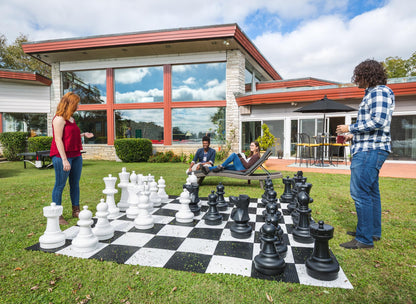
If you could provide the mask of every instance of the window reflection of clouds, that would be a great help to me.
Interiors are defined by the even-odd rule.
[[[213,108],[176,108],[172,109],[172,126],[178,128],[184,132],[190,132],[196,135],[201,132],[205,133],[210,131],[210,129],[212,133],[217,127],[211,122],[211,118],[218,110],[217,106]]]
[[[124,84],[129,84],[137,82],[141,82],[143,78],[147,76],[147,75],[151,75],[149,68],[135,68],[133,69],[116,69],[115,71],[115,75],[116,81],[117,81]]]
[[[86,83],[88,83],[96,85],[100,85],[105,87],[106,81],[106,71],[104,70],[95,70],[91,71],[84,71],[74,72],[74,74]]]
[[[115,111],[116,115],[119,115],[122,120],[130,120],[138,123],[139,122],[152,122],[157,125],[163,127],[163,109],[139,109],[137,110],[117,110]]]

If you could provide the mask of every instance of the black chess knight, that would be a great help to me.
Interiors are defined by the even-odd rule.
[[[190,202],[189,206],[190,210],[194,213],[195,216],[198,216],[200,213],[200,207],[198,204],[200,200],[199,195],[199,185],[196,183],[191,183],[189,184],[184,184],[183,187],[184,189],[188,190],[190,198]]]
[[[248,208],[250,201],[250,197],[247,195],[238,195],[240,197],[230,196],[230,202],[235,206],[231,213],[231,218],[235,221],[230,228],[232,236],[236,238],[241,239],[250,238],[252,231],[252,227],[248,223],[249,221]]]

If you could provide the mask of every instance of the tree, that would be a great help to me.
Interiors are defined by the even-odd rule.
[[[394,57],[387,57],[383,63],[383,64],[386,69],[388,78],[396,78],[403,77],[416,76],[416,52],[414,52],[410,58],[406,60],[399,57],[398,56]]]
[[[27,42],[28,40],[27,36],[22,34],[16,38],[13,44],[8,45],[6,37],[2,34],[0,34],[0,68],[24,71],[35,72],[49,78],[51,77],[51,70],[50,66],[24,53],[22,47],[22,43]]]

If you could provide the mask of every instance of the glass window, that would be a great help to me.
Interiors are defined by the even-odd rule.
[[[31,136],[47,136],[47,113],[3,113],[3,120],[2,124],[3,128],[3,132],[31,132]]]
[[[134,103],[157,102],[163,102],[163,67],[145,67],[141,68],[132,68],[116,69],[114,70],[115,88],[115,103]]]
[[[222,143],[225,138],[225,107],[214,107],[212,108],[176,108],[172,109],[172,136],[174,144],[183,144],[196,143],[200,144],[203,136],[208,135],[211,139],[211,143]]]
[[[248,122],[242,122],[242,148],[241,146],[242,151],[248,151],[250,146],[251,142],[256,140],[260,135],[261,137],[261,121],[252,121]]]
[[[77,124],[81,131],[81,133],[86,132],[91,132],[95,136],[89,139],[85,137],[83,139],[83,143],[88,144],[107,144],[107,118],[106,111],[76,111],[73,116]]]
[[[273,150],[273,154],[274,156],[278,156],[278,151],[281,151],[282,154],[284,150],[284,121],[282,120],[276,120],[274,121],[264,121],[264,123],[268,126],[270,131],[275,137],[275,143],[272,148]]]
[[[226,76],[226,63],[210,63],[208,64],[176,65],[172,65],[172,101],[195,101],[218,100],[225,100],[226,84],[225,76]]]
[[[299,133],[298,130],[298,120],[291,120],[291,148],[290,146],[291,151],[290,153],[292,157],[296,155],[297,134]]]
[[[106,104],[106,70],[93,70],[89,71],[84,71],[62,72],[63,95],[69,91],[73,92],[79,95],[81,99],[80,104]]]
[[[135,110],[115,110],[115,119],[116,139],[132,137],[130,138],[146,138],[151,140],[155,144],[163,144],[164,134],[164,116],[163,109],[139,109]]]
[[[392,116],[391,129],[392,153],[389,158],[400,160],[416,160],[416,115],[408,115],[404,116]]]

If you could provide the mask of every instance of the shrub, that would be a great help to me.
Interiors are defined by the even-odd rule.
[[[43,136],[40,136],[36,137],[29,137],[27,141],[28,143],[28,151],[31,152],[41,151],[50,150],[53,137]]]
[[[154,155],[150,156],[149,161],[150,162],[154,163],[171,162],[181,162],[182,160],[180,156],[176,155],[171,151],[167,151],[164,153],[162,152],[158,152]]]
[[[258,137],[257,140],[259,143],[261,149],[264,150],[274,145],[275,136],[271,133],[267,124],[264,124],[260,127],[262,127],[262,131],[263,135]]]
[[[16,154],[25,152],[26,145],[26,141],[29,135],[29,132],[5,132],[0,134],[0,142],[2,145],[4,158],[5,156],[8,161],[19,160],[20,158]]]
[[[137,138],[127,138],[125,139],[118,139],[114,141],[114,144],[117,156],[124,162],[146,162],[152,154],[152,144],[149,139]]]

